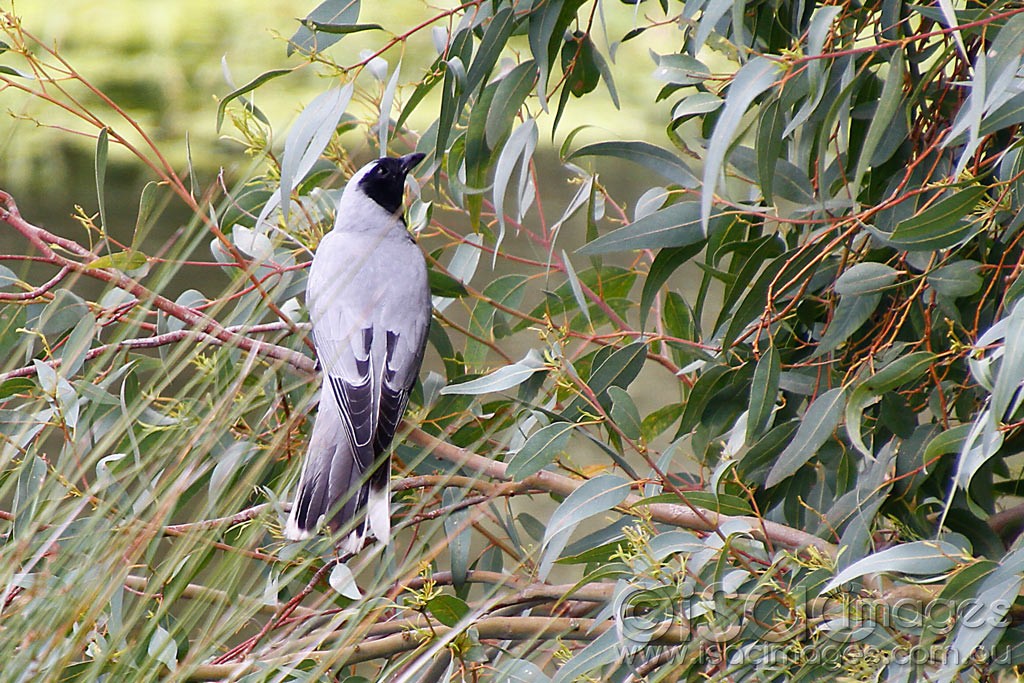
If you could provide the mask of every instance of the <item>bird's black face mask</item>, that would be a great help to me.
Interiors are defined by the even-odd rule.
[[[394,214],[399,212],[403,205],[405,179],[409,171],[423,158],[423,154],[411,154],[400,158],[385,157],[378,160],[374,168],[359,181],[359,185],[363,192],[389,213]]]

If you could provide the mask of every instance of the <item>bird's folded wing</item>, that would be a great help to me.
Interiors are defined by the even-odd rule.
[[[386,355],[383,369],[379,405],[379,418],[375,438],[375,447],[378,452],[383,452],[391,442],[408,403],[411,386],[409,379],[409,367],[413,368],[413,374],[417,371],[422,360],[422,353],[417,356],[404,357],[399,349],[401,340],[398,333],[389,330],[387,334]]]
[[[324,367],[325,379],[335,399],[335,404],[339,411],[344,430],[361,470],[365,471],[372,465],[376,455],[374,440],[377,429],[380,394],[380,374],[374,366],[373,347],[374,329],[367,326],[357,333],[357,340],[340,339],[330,334],[330,330],[314,329],[314,339],[318,354]]]
[[[321,332],[313,331],[318,353],[324,361],[325,375],[340,411],[343,425],[361,466],[365,469],[390,445],[408,403],[410,391],[423,357],[426,338],[425,330],[418,329],[406,331],[409,338],[404,339],[399,332],[366,326],[361,332],[358,343],[352,344],[340,340],[328,338]],[[339,356],[348,350],[352,362],[342,362]]]

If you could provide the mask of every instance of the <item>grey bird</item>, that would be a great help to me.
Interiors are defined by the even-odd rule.
[[[405,181],[408,174],[425,156],[416,152],[399,158],[383,157],[364,166],[348,181],[339,203],[334,228],[319,242],[309,274],[306,295],[315,346],[323,377],[318,410],[297,491],[285,531],[286,537],[295,541],[313,535],[324,521],[332,531],[353,528],[339,543],[339,550],[347,554],[358,552],[371,535],[386,545],[390,535],[390,446],[421,367],[431,316],[431,298],[424,256],[406,226],[403,214]]]

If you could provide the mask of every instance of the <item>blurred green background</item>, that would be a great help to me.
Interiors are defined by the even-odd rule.
[[[206,188],[223,168],[229,182],[250,167],[241,145],[229,138],[234,134],[230,120],[216,132],[217,99],[232,91],[225,74],[238,86],[271,69],[296,68],[296,72],[260,87],[253,99],[270,120],[279,149],[288,125],[305,103],[330,86],[330,77],[285,51],[287,38],[299,27],[298,20],[318,4],[263,0],[234,0],[224,3],[195,0],[156,3],[145,0],[64,0],[58,4],[36,0],[9,3],[27,31],[58,49],[65,60],[136,119],[180,170],[186,167],[189,149],[198,189]],[[0,92],[0,107],[5,119],[0,126],[0,186],[13,193],[27,216],[58,231],[78,205],[90,213],[96,210],[94,175],[95,130],[83,131],[79,124],[36,99],[9,90]],[[676,52],[679,32],[671,26],[664,30],[649,30],[639,39],[616,46],[614,70],[621,108],[617,111],[603,86],[581,108],[570,103],[553,144],[557,145],[576,126],[587,125],[601,129],[600,137],[642,138],[664,141],[669,102],[653,103],[661,84],[651,76],[655,66],[648,51]],[[112,144],[107,175],[108,193],[125,198],[107,208],[114,220],[134,221],[140,187],[153,178],[127,153]],[[364,3],[360,21],[379,23],[392,34],[402,33],[454,3],[390,2]],[[436,55],[430,31],[419,31],[407,43],[384,54],[391,68],[402,59],[404,83],[413,82]],[[644,13],[660,9],[607,2],[603,14],[608,42],[613,46],[638,22],[645,23]],[[379,30],[352,34],[328,52],[341,65],[357,62],[363,50],[378,48],[386,38]],[[418,110],[423,121],[436,117],[437,93]],[[170,224],[187,219],[188,213],[171,206],[163,221]],[[543,164],[556,182],[566,177],[555,163]],[[602,167],[607,185],[616,188],[615,170]],[[373,102],[354,102],[352,107],[376,107]],[[409,124],[415,131],[419,122],[415,114]],[[553,142],[549,130],[540,144]],[[451,28],[439,21],[434,30]],[[585,130],[577,141],[589,138]]]

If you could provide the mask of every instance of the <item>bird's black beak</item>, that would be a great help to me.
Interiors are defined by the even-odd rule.
[[[404,173],[408,173],[420,163],[426,156],[424,153],[415,152],[401,157],[399,159],[401,163],[401,167]]]

